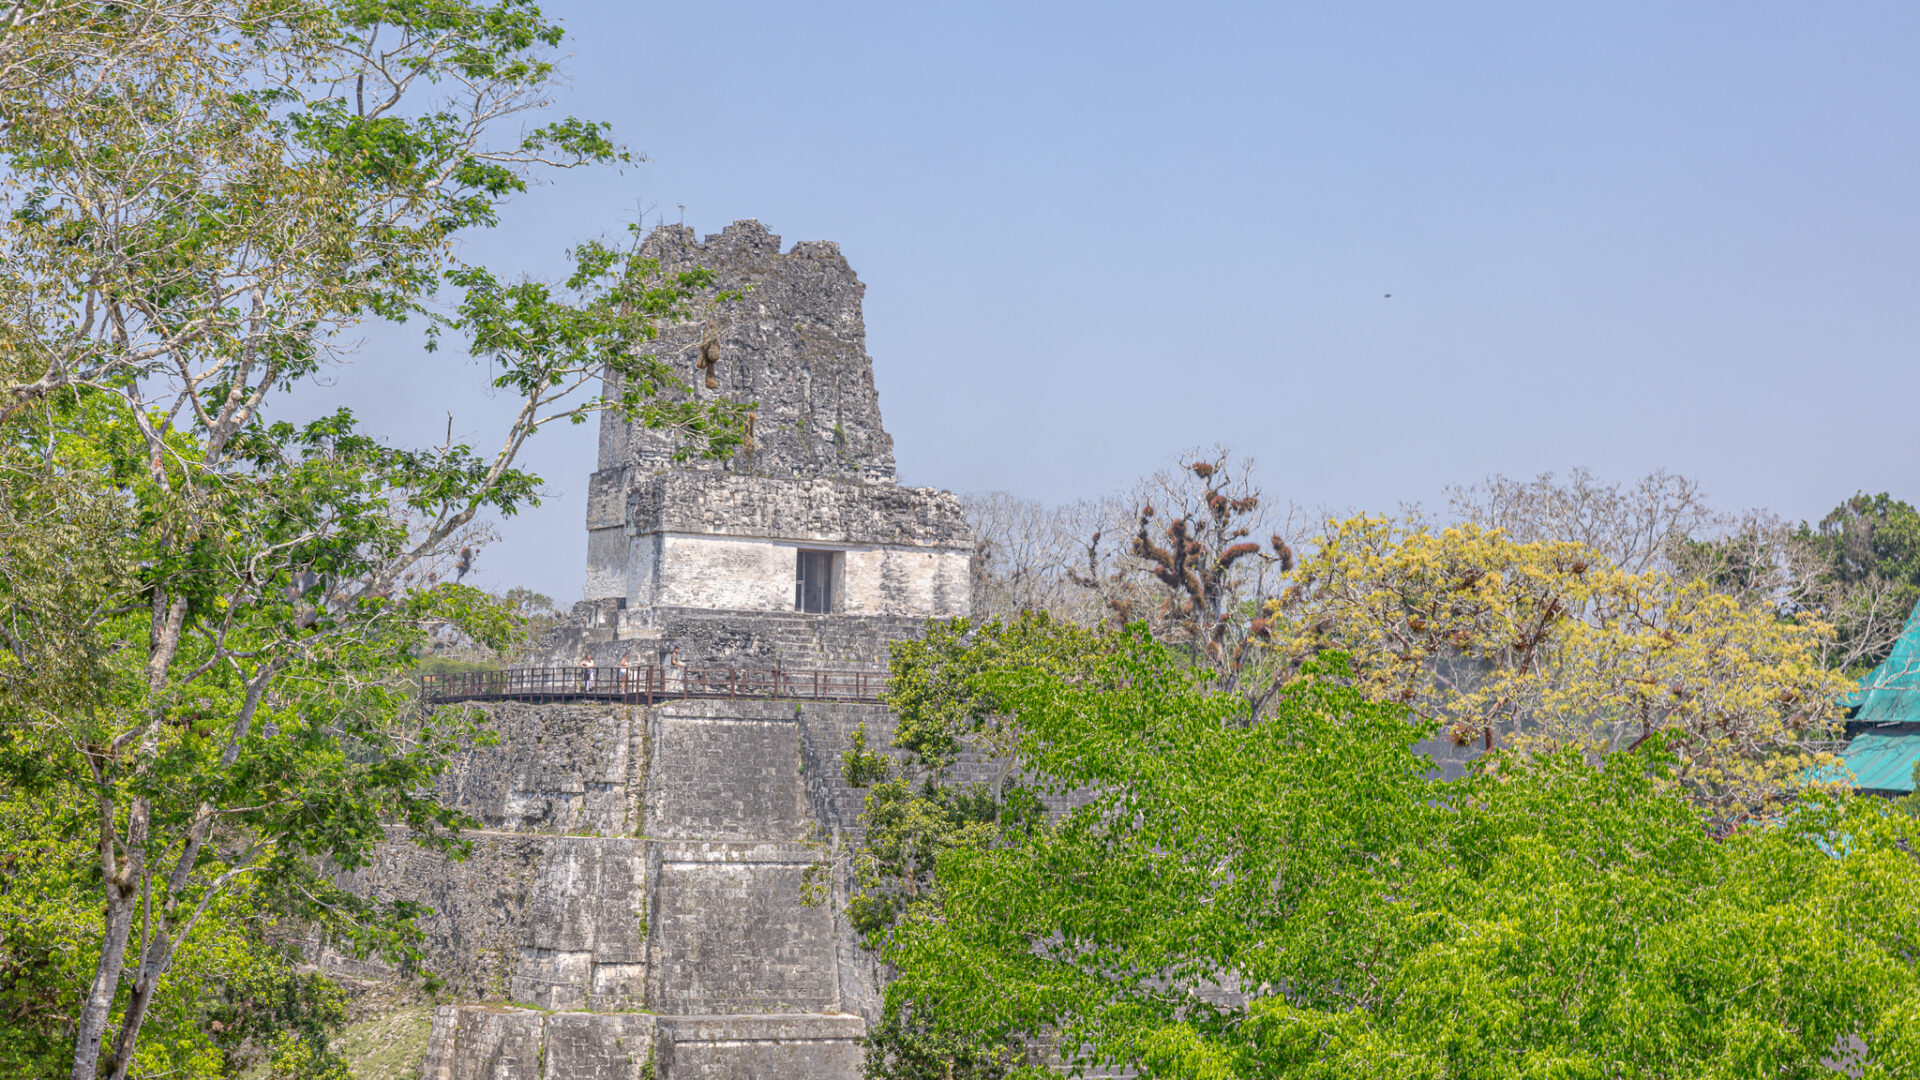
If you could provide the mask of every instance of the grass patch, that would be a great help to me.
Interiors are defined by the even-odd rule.
[[[332,1049],[346,1059],[354,1080],[418,1080],[433,1021],[433,1008],[425,1006],[405,1008],[349,1024],[332,1042]]]
[[[418,672],[424,674],[444,674],[499,671],[506,665],[500,661],[485,661],[467,660],[441,655],[427,655],[419,659],[417,667]]]

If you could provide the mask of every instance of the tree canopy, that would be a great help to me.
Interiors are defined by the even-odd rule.
[[[1561,540],[1520,541],[1472,523],[1440,529],[1364,516],[1330,524],[1283,602],[1274,606],[1292,639],[1284,646],[1300,659],[1330,648],[1348,654],[1360,685],[1378,699],[1405,703],[1417,717],[1439,721],[1448,739],[1490,750],[1504,744],[1528,753],[1569,748],[1594,755],[1627,750],[1662,732],[1681,781],[1722,829],[1772,815],[1797,793],[1809,769],[1827,763],[1846,679],[1820,664],[1820,645],[1829,627],[1809,615],[1783,619],[1776,607],[1658,569],[1625,570],[1586,544]]]
[[[988,700],[1017,727],[1020,786],[1054,812],[972,816],[993,825],[954,835],[881,935],[882,954],[899,972],[887,993],[888,1021],[917,1035],[869,1067],[878,1075],[936,1075],[941,1053],[977,1075],[1046,1075],[1023,1050],[1056,1042],[1066,1057],[1166,1077],[1547,1077],[1825,1075],[1824,1060],[1859,1039],[1865,1076],[1905,1076],[1920,1066],[1920,983],[1912,963],[1920,895],[1914,819],[1888,804],[1817,793],[1775,824],[1722,834],[1685,793],[1664,736],[1598,761],[1565,750],[1523,758],[1498,749],[1461,781],[1441,782],[1415,746],[1438,726],[1360,692],[1341,655],[1326,653],[1282,689],[1266,722],[1246,724],[1244,704],[1136,627],[1092,642],[1058,639],[1044,662],[1004,645],[1005,628],[952,638],[911,663],[948,666],[970,700]]]
[[[1885,493],[1871,496],[1860,492],[1838,506],[1815,525],[1801,524],[1797,536],[1814,551],[1822,578],[1832,583],[1837,597],[1829,606],[1847,657],[1848,670],[1858,675],[1883,661],[1891,650],[1893,637],[1882,627],[1900,627],[1920,599],[1920,510]]]
[[[679,433],[691,451],[722,455],[739,443],[746,404],[700,396],[647,348],[660,326],[713,299],[709,273],[665,273],[630,240],[578,243],[567,281],[550,283],[461,261],[456,240],[496,222],[503,202],[539,171],[628,161],[605,125],[551,110],[561,29],[530,0],[162,0],[137,4],[24,2],[0,6],[0,519],[0,766],[9,789],[85,813],[93,868],[74,885],[91,894],[70,946],[89,958],[89,984],[61,1009],[73,1080],[204,1073],[210,1066],[140,1034],[195,975],[187,958],[242,897],[251,916],[313,926],[344,947],[410,961],[413,911],[334,886],[398,825],[415,841],[458,854],[463,819],[434,801],[434,781],[454,748],[481,735],[460,711],[416,709],[406,677],[432,635],[447,630],[495,647],[507,642],[523,612],[460,581],[478,521],[538,504],[539,480],[517,466],[522,447],[544,427],[610,410]],[[490,446],[393,446],[361,432],[348,411],[291,424],[280,406],[341,356],[343,331],[368,318],[424,321],[427,346],[462,341],[494,391],[516,406]]]

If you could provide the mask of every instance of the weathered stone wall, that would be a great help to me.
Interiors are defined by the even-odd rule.
[[[860,1076],[861,1051],[857,1040],[865,1034],[865,1024],[855,1016],[815,1016],[809,1017],[707,1018],[663,1018],[658,1025],[660,1047],[659,1074],[664,1080],[762,1080],[766,1078],[850,1078]]]
[[[535,879],[552,849],[551,838],[532,834],[479,833],[471,836],[473,847],[469,858],[459,863],[414,846],[397,829],[377,852],[373,864],[346,876],[344,885],[362,894],[422,904],[429,912],[418,920],[429,971],[445,980],[449,994],[463,1001],[506,1001],[529,938],[529,919]],[[316,958],[324,968],[371,979],[393,974],[378,961],[355,961],[321,945]]]
[[[569,665],[585,654],[601,666],[616,666],[624,656],[636,664],[663,663],[675,650],[686,664],[751,668],[846,669],[885,669],[893,641],[917,638],[925,632],[926,619],[916,616],[836,615],[665,607],[627,609],[605,600],[599,605],[584,603],[576,607],[575,618],[554,632],[542,645],[550,664]]]
[[[677,1015],[801,1013],[837,1013],[842,1011],[834,952],[835,914],[828,905],[802,903],[805,874],[824,871],[824,850],[816,846],[681,841],[654,845],[659,865],[652,926],[655,967],[650,976],[648,1002],[655,1012]]]
[[[597,473],[589,511],[589,599],[624,596],[630,608],[654,605],[775,610],[793,610],[794,552],[803,547],[844,550],[848,574],[845,609],[848,613],[911,614],[935,618],[965,613],[973,548],[957,500],[950,493],[829,479],[777,480],[763,477],[673,473],[634,482],[627,490],[624,472]]]
[[[658,606],[789,613],[795,609],[796,554],[804,547],[822,551],[823,545],[723,536],[692,536],[656,533],[634,538],[624,590],[630,609]],[[834,613],[856,615],[903,615],[944,618],[965,615],[970,602],[970,552],[949,550],[905,550],[894,547],[858,547],[836,546],[843,567],[835,582]]]
[[[445,798],[483,821],[470,860],[455,863],[395,839],[349,883],[387,898],[416,900],[435,909],[422,923],[431,967],[467,1005],[441,1010],[424,1076],[473,1080],[521,1077],[626,1080],[652,1054],[656,1077],[857,1076],[860,1036],[879,1005],[875,969],[846,926],[844,852],[856,836],[861,797],[840,779],[840,759],[863,724],[883,746],[891,734],[891,716],[879,705],[689,700],[654,706],[482,703],[502,740],[460,755],[442,784]],[[323,959],[338,970],[372,976],[380,969],[329,954]]]
[[[891,544],[971,550],[972,538],[956,495],[935,489],[900,487],[890,483],[856,482],[830,477],[787,478],[681,470],[641,476],[623,484],[605,470],[596,474],[589,492],[588,529],[610,528],[630,524],[636,531],[782,538],[831,544]]]
[[[718,275],[714,293],[745,292],[740,299],[702,303],[690,323],[669,328],[656,345],[657,354],[677,367],[696,397],[727,399],[754,407],[751,444],[724,462],[677,460],[675,438],[609,414],[603,418],[598,468],[588,483],[586,600],[622,599],[630,610],[654,605],[768,611],[793,609],[793,550],[806,545],[845,551],[844,612],[942,617],[966,613],[973,542],[957,499],[944,491],[899,487],[894,481],[892,443],[881,422],[860,307],[864,289],[832,244],[802,244],[783,256],[777,239],[756,222],[739,222],[700,244],[681,226],[658,229],[645,243],[672,270],[702,265]],[[711,375],[693,365],[705,340],[717,340],[721,358]]]
[[[646,725],[644,711],[613,705],[534,705],[497,701],[484,706],[490,726],[500,738],[497,746],[470,749],[457,756],[441,782],[441,797],[481,821],[487,829],[606,836],[635,835],[645,786]]]
[[[833,242],[804,242],[782,254],[780,238],[756,221],[739,221],[701,242],[685,226],[663,226],[649,235],[642,248],[670,273],[703,267],[716,273],[714,293],[738,292],[739,298],[704,307],[689,324],[668,328],[652,346],[653,353],[673,365],[698,396],[718,396],[757,404],[752,451],[729,465],[734,470],[772,476],[841,476],[889,484],[894,478],[893,442],[882,426],[861,308],[865,288]],[[602,428],[601,468],[632,465],[645,472],[681,467],[673,458],[681,446],[669,435],[609,415]],[[712,373],[718,386],[710,391],[695,364],[703,338],[717,339],[720,358]]]
[[[482,1009],[447,1006],[438,1009],[422,1080],[761,1080],[776,1078],[853,1077],[860,1075],[859,1039],[865,1028],[858,1017],[818,1016],[669,1018],[630,1014],[545,1013],[521,1008]]]

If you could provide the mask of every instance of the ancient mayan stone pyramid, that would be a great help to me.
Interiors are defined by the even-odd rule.
[[[499,745],[468,753],[446,779],[443,794],[482,822],[471,859],[454,865],[397,842],[354,881],[364,890],[427,903],[430,952],[460,1004],[438,1008],[424,1080],[610,1080],[859,1076],[862,1036],[878,1005],[875,971],[846,926],[845,854],[856,830],[861,798],[840,782],[840,759],[860,725],[882,746],[893,730],[889,712],[878,703],[690,698],[652,703],[575,696],[567,700],[480,701],[501,736]],[[757,403],[752,450],[727,463],[675,463],[668,439],[610,417],[603,426],[589,509],[586,600],[549,644],[550,663],[713,665],[842,671],[884,669],[887,642],[919,632],[927,618],[967,612],[972,541],[953,495],[895,485],[891,441],[881,424],[860,309],[863,287],[832,243],[797,244],[789,253],[757,222],[740,222],[698,244],[684,227],[663,227],[646,242],[669,268],[700,264],[718,271],[720,289],[747,291],[658,342],[697,392]],[[378,974],[333,955],[337,970]]]

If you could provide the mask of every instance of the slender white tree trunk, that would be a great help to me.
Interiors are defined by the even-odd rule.
[[[103,869],[107,870],[105,933],[97,969],[77,1025],[75,1055],[70,1080],[96,1080],[100,1054],[115,994],[124,970],[126,948],[138,902],[141,881],[145,873],[144,854],[150,808],[144,798],[133,805],[124,854],[116,858],[113,852],[113,804],[103,799],[101,806],[106,818],[102,823]]]
[[[110,1080],[124,1080],[130,1067],[136,1041],[159,980],[171,961],[172,941],[163,918],[146,950],[136,975],[132,993],[117,1035],[109,1073]]]

